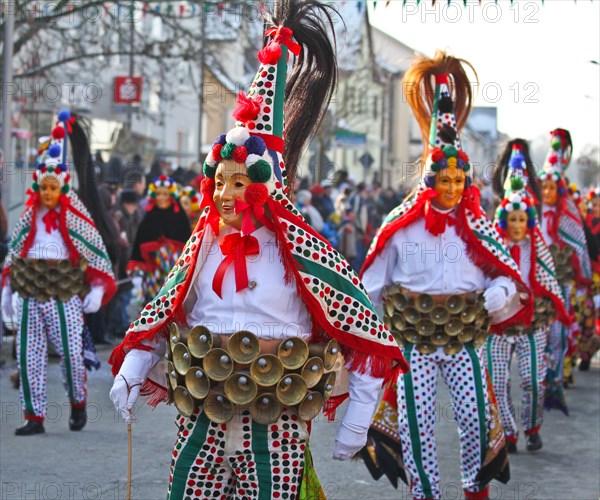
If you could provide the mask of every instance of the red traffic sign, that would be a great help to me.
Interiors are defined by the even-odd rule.
[[[114,103],[119,104],[128,104],[141,103],[143,78],[141,77],[131,77],[128,76],[124,77],[114,77]]]

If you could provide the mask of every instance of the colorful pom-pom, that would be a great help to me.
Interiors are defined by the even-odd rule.
[[[246,188],[245,199],[249,204],[257,206],[261,206],[265,204],[268,198],[268,191],[265,185],[257,183],[253,183]]]
[[[250,135],[248,129],[244,127],[236,127],[227,132],[226,139],[227,143],[232,143],[236,146],[241,146],[249,139]]]
[[[437,162],[443,158],[445,157],[444,153],[441,149],[437,148],[436,148],[432,150],[431,157],[433,162]]]
[[[52,144],[48,149],[48,153],[49,157],[54,158],[55,158],[59,157],[61,153],[61,149],[60,145],[56,144]]]
[[[282,54],[282,50],[279,43],[272,41],[266,46],[257,53],[257,57],[262,64],[266,64],[273,65],[277,63]]]
[[[263,139],[259,137],[255,136],[251,136],[244,144],[249,154],[253,154],[262,157],[266,150],[266,146]]]
[[[71,114],[69,110],[67,109],[62,109],[58,114],[58,120],[62,122],[66,122],[67,121],[71,118]]]
[[[219,144],[221,145],[225,145],[227,141],[226,138],[226,134],[220,134],[215,140],[213,145]]]
[[[465,172],[469,172],[471,167],[470,163],[469,162],[465,162],[462,167],[462,168],[464,171]]]
[[[426,187],[430,188],[434,188],[435,186],[435,176],[425,176],[424,179],[424,183]]]
[[[216,168],[211,167],[206,161],[203,165],[203,174],[208,178],[213,179],[215,176],[216,172]]]
[[[248,155],[247,149],[243,146],[240,146],[236,147],[233,154],[233,158],[235,162],[240,163],[245,163],[246,159],[247,159]]]
[[[236,145],[233,143],[227,143],[226,145],[222,147],[221,152],[221,157],[224,159],[231,159],[233,155],[234,149],[235,151]]]
[[[264,160],[260,160],[248,167],[248,175],[253,182],[262,183],[268,182],[270,180],[272,172],[271,167],[268,162]]]
[[[524,188],[524,184],[523,180],[519,177],[513,177],[510,182],[511,182],[511,190],[516,191],[520,190]]]
[[[207,196],[205,195],[211,196],[214,192],[215,186],[215,182],[214,178],[206,176],[202,181],[201,186],[201,192],[203,196]]]
[[[458,152],[456,148],[452,146],[445,146],[443,150],[444,154],[445,157],[448,158],[457,157]]]
[[[459,150],[458,153],[458,158],[464,161],[464,162],[468,162],[470,161],[469,156],[463,151],[465,150]]]
[[[66,134],[64,128],[60,126],[56,126],[52,131],[51,134],[52,138],[57,140],[62,139],[64,138]]]
[[[555,151],[559,151],[562,147],[562,142],[559,137],[554,137],[551,142],[551,148]]]
[[[33,182],[32,185],[32,189],[37,192],[38,190],[39,192],[39,186],[38,182]]]
[[[71,187],[67,184],[64,184],[61,189],[61,191],[63,194],[67,194],[69,192],[70,188]]]
[[[247,95],[242,90],[238,94],[236,105],[232,115],[235,120],[245,124],[256,119],[260,111],[260,107],[263,101],[262,97],[258,97],[254,98],[246,96]],[[247,138],[240,143],[236,145],[241,145]],[[230,142],[231,140],[228,136],[227,141]]]

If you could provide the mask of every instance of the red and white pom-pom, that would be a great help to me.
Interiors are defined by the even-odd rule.
[[[52,138],[57,140],[62,139],[64,138],[66,134],[64,128],[60,126],[57,126],[52,130],[51,134]]]
[[[268,197],[268,190],[264,184],[258,183],[252,183],[246,188],[245,197],[246,202],[252,205],[256,206],[260,206],[264,205],[267,201]]]
[[[203,196],[211,196],[214,192],[215,186],[215,182],[214,178],[204,177],[204,178],[201,183],[201,192]]]
[[[248,152],[245,146],[239,146],[237,147],[236,147],[233,153],[233,160],[237,163],[245,163],[248,156]]]
[[[260,111],[260,106],[262,103],[262,98],[258,96],[254,98],[246,96],[244,92],[240,91],[237,100],[232,116],[238,121],[244,123],[250,122],[256,119]]]
[[[214,144],[210,153],[209,156],[212,156],[212,160],[216,163],[220,162],[222,159],[221,155],[221,151],[223,146],[222,144]],[[207,157],[207,163],[211,164],[209,163]]]

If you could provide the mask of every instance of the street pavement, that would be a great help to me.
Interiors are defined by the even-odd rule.
[[[0,396],[1,414],[0,437],[0,500],[63,500],[67,499],[104,500],[124,499],[127,474],[127,427],[116,415],[108,396],[112,378],[106,362],[111,350],[105,347],[98,352],[104,363],[100,370],[89,374],[88,426],[80,433],[68,430],[69,409],[62,386],[59,364],[51,359],[48,376],[48,415],[45,434],[27,437],[16,437],[13,430],[21,424],[21,411],[17,390],[12,388],[8,375],[16,366],[10,355],[9,345],[5,342],[1,355],[5,363],[0,372]],[[555,410],[546,414],[542,432],[545,447],[538,454],[524,452],[524,439],[519,444],[519,452],[511,457],[511,480],[506,486],[496,482],[491,483],[490,499],[499,500],[597,500],[600,496],[600,368],[596,362],[588,373],[576,372],[576,384],[566,392],[571,415],[567,417]],[[154,410],[144,406],[139,411],[137,423],[133,425],[133,476],[132,499],[165,499],[171,450],[175,439],[175,408],[162,405]],[[330,459],[338,423],[325,422],[321,416],[312,428],[311,447],[317,472],[328,498],[333,500],[368,499],[386,500],[411,499],[408,490],[402,483],[397,491],[384,478],[374,482],[361,461],[339,462]],[[443,495],[445,500],[462,499],[459,475],[458,438],[446,389],[440,381],[437,432]],[[518,384],[514,383],[514,397],[518,400]]]

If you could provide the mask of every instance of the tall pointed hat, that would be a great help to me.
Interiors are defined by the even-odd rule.
[[[448,74],[437,74],[435,78],[435,92],[429,138],[429,151],[422,174],[424,184],[428,187],[434,187],[436,173],[443,169],[455,167],[464,170],[466,174],[465,188],[471,185],[471,177],[468,173],[471,167],[468,155],[462,150],[456,118],[454,111],[454,103],[450,94]]]
[[[547,155],[541,172],[539,177],[542,182],[545,180],[552,180],[556,182],[558,186],[558,193],[561,197],[567,195],[567,186],[565,177],[565,173],[570,163],[572,154],[572,143],[569,131],[559,128],[550,132],[551,140],[550,149]]]
[[[537,223],[537,213],[535,207],[535,202],[527,190],[528,181],[527,172],[527,167],[521,144],[514,144],[512,150],[508,165],[508,170],[504,186],[504,196],[497,211],[497,224],[502,230],[506,230],[508,214],[516,210],[524,211],[527,215],[528,219],[528,229],[535,227]]]

